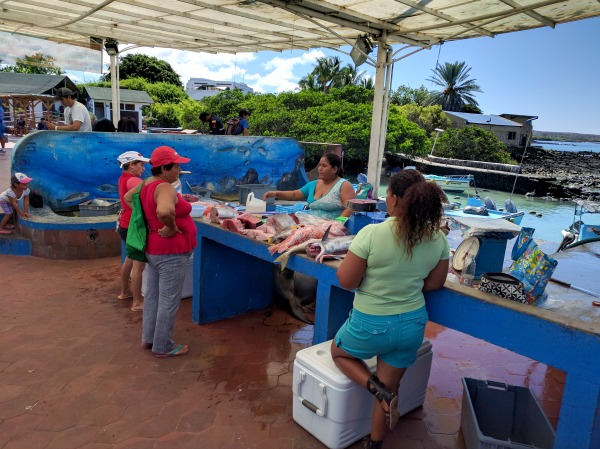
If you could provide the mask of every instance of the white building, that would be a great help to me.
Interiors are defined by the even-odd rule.
[[[89,111],[93,111],[97,119],[106,118],[112,121],[112,92],[110,88],[84,86],[83,103],[87,105]],[[147,92],[127,89],[120,89],[120,113],[121,117],[129,116],[133,117],[141,128],[142,122],[142,107],[153,104],[154,102]]]
[[[215,95],[222,91],[238,89],[244,93],[254,93],[253,89],[243,83],[228,81],[218,81],[202,78],[191,78],[186,85],[186,93],[193,99],[198,101],[206,97]]]

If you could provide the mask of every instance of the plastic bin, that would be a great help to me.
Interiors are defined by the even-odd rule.
[[[538,402],[529,389],[525,387],[510,386],[499,382],[463,378],[463,395],[461,415],[461,428],[467,449],[524,449],[528,448],[545,449],[552,449],[554,445],[555,433]]]
[[[255,184],[245,184],[243,185],[238,185],[239,189],[239,203],[245,206],[247,197],[250,192],[253,192],[255,197],[262,200],[262,196],[267,192],[276,190],[276,186],[271,185]],[[268,198],[266,202],[269,204],[274,204],[276,198]]]
[[[98,198],[100,200],[110,203],[110,205],[104,206],[94,204],[93,200],[84,202],[79,205],[80,217],[86,217],[105,216],[110,215],[117,214],[121,207],[120,200],[116,199]]]
[[[357,234],[361,229],[369,224],[381,223],[387,219],[385,212],[354,212],[350,217],[345,223],[345,225],[351,235]]]

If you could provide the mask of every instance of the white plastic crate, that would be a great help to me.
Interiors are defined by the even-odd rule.
[[[370,433],[371,427],[371,420],[375,397],[362,386],[358,385],[347,377],[335,366],[330,353],[331,340],[308,348],[298,352],[294,363],[293,384],[293,417],[295,421],[329,448],[334,449],[345,448]],[[403,415],[422,405],[425,399],[427,385],[433,356],[431,343],[424,338],[415,363],[407,369],[399,388],[399,413]],[[374,374],[376,367],[376,358],[365,361]]]

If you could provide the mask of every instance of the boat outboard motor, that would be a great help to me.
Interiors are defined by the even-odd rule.
[[[510,198],[505,201],[505,211],[508,213],[514,213],[518,212],[517,208]]]
[[[484,199],[484,203],[487,210],[497,210],[494,201],[489,197],[485,197]]]

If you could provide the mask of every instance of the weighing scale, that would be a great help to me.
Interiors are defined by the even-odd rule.
[[[483,273],[496,272],[502,272],[508,240],[514,238],[520,231],[522,227],[501,218],[490,218],[452,217],[451,219],[458,223],[464,231],[464,239],[455,251],[452,263],[454,269],[458,271],[462,270],[467,259],[474,257],[476,264],[475,279],[479,279]]]

